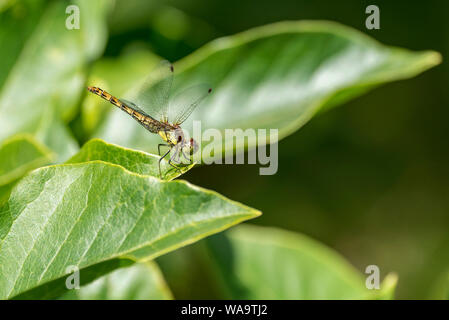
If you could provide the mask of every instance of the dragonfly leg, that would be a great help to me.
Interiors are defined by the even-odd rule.
[[[158,152],[159,156],[161,156],[160,149],[161,146],[168,146],[169,148],[169,145],[167,144],[158,144]]]
[[[163,158],[164,158],[170,153],[171,149],[170,149],[161,157],[160,158],[158,162],[159,169],[159,173],[160,177],[162,180],[161,166],[161,162]],[[170,161],[169,162],[170,164]]]
[[[177,170],[178,172],[182,174],[182,170],[180,168],[173,164],[173,163],[171,158],[168,162],[170,166],[171,166]]]
[[[176,149],[174,153],[170,158],[168,162],[170,166],[171,165],[174,168],[179,172],[182,173],[182,172],[179,168],[179,167],[174,165],[173,162],[174,158],[178,156],[179,154],[179,149],[180,148]]]
[[[183,149],[182,153],[185,159],[189,161],[190,164],[192,160],[192,159],[187,156],[184,151]]]

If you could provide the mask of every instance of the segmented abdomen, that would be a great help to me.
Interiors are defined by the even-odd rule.
[[[156,120],[150,116],[139,111],[130,106],[126,105],[117,98],[105,91],[100,88],[96,87],[88,87],[88,91],[89,91],[101,97],[122,110],[131,116],[149,131],[156,134],[160,131],[163,131],[169,129],[169,125],[162,123]]]

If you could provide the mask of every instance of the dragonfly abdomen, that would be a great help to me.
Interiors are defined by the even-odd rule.
[[[156,134],[160,131],[167,130],[166,125],[156,120],[150,116],[139,111],[130,106],[126,105],[117,98],[113,96],[104,90],[100,88],[96,87],[88,87],[89,91],[101,97],[130,115],[131,116],[149,131]]]

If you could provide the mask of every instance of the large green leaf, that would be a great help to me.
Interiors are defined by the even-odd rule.
[[[78,163],[99,160],[119,165],[130,171],[138,174],[159,177],[159,171],[158,162],[160,158],[158,156],[109,144],[99,139],[92,139],[83,146],[80,152],[67,161],[67,163]],[[193,167],[193,164],[191,165],[178,166],[178,170],[170,166],[165,159],[161,162],[161,170],[164,180],[172,180]]]
[[[335,252],[319,243],[302,235],[273,228],[258,227],[243,225],[211,238],[206,241],[210,248],[213,264],[212,268],[219,274],[219,278],[227,298],[240,299],[392,299],[396,282],[396,276],[392,274],[386,277],[381,286],[381,290],[368,290],[365,286],[365,277]]]
[[[129,267],[118,269],[111,273],[102,277],[87,285],[82,287],[78,290],[71,290],[62,296],[61,299],[80,300],[159,300],[172,299],[173,297],[157,265],[153,262],[148,262],[135,264]]]
[[[103,49],[106,39],[106,14],[109,3],[103,0],[94,2],[82,1],[73,1],[72,3],[78,6],[80,11],[80,29],[70,30],[66,28],[66,8],[71,2],[53,1],[48,6],[42,15],[34,14],[43,8],[29,4],[33,8],[21,12],[31,17],[34,23],[22,30],[26,34],[21,38],[25,43],[19,46],[14,46],[9,53],[8,45],[3,49],[8,50],[8,55],[14,54],[15,60],[9,59],[6,64],[1,67],[7,71],[7,79],[0,79],[0,83],[4,83],[0,93],[0,140],[19,132],[34,132],[42,116],[47,108],[54,107],[66,118],[70,117],[74,112],[84,86],[87,62],[97,56]],[[0,37],[7,43],[14,43],[15,32],[1,32]],[[8,17],[18,11],[23,4],[13,4],[1,15]],[[19,25],[20,15],[15,22]]]
[[[361,94],[374,87],[390,81],[412,77],[439,63],[441,59],[438,53],[429,51],[423,52],[413,52],[403,49],[384,46],[359,32],[335,23],[303,21],[304,22],[283,22],[257,28],[232,36],[215,40],[179,62],[175,64],[176,81],[174,91],[199,83],[210,83],[215,92],[191,115],[191,120],[196,119],[201,121],[202,129],[215,128],[222,130],[228,128],[279,129],[280,139],[298,129],[320,110],[342,103]],[[131,118],[119,110],[114,110],[95,135],[107,141],[134,148],[154,152],[160,138],[155,135],[150,135]],[[257,142],[251,138],[247,145],[251,147]],[[191,123],[186,123],[185,127],[191,130]],[[211,156],[206,154],[202,158]]]
[[[182,181],[164,182],[156,178],[133,173],[120,166],[99,161],[78,164],[69,164],[46,167],[34,171],[19,182],[12,191],[8,201],[0,207],[0,298],[10,298],[44,286],[47,293],[61,291],[64,282],[59,281],[68,273],[67,266],[76,266],[81,270],[95,271],[96,266],[122,258],[134,260],[148,260],[222,230],[230,226],[259,215],[258,211],[227,199],[214,192],[199,188]]]

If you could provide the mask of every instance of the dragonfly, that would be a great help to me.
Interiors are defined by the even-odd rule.
[[[98,87],[92,86],[87,87],[88,91],[101,97],[128,114],[147,130],[152,133],[159,135],[165,143],[158,144],[158,153],[160,157],[158,163],[160,179],[162,178],[161,161],[166,157],[174,150],[168,161],[169,165],[180,171],[179,167],[173,163],[179,160],[181,155],[190,162],[192,156],[198,151],[198,143],[192,138],[186,138],[181,126],[189,117],[196,108],[212,91],[210,87],[203,84],[191,87],[172,98],[172,92],[174,73],[174,66],[169,62],[164,60],[159,65],[155,71],[151,72],[149,77],[139,89],[136,95],[136,103],[125,99],[120,99]],[[161,146],[169,147],[168,151],[161,156]]]

